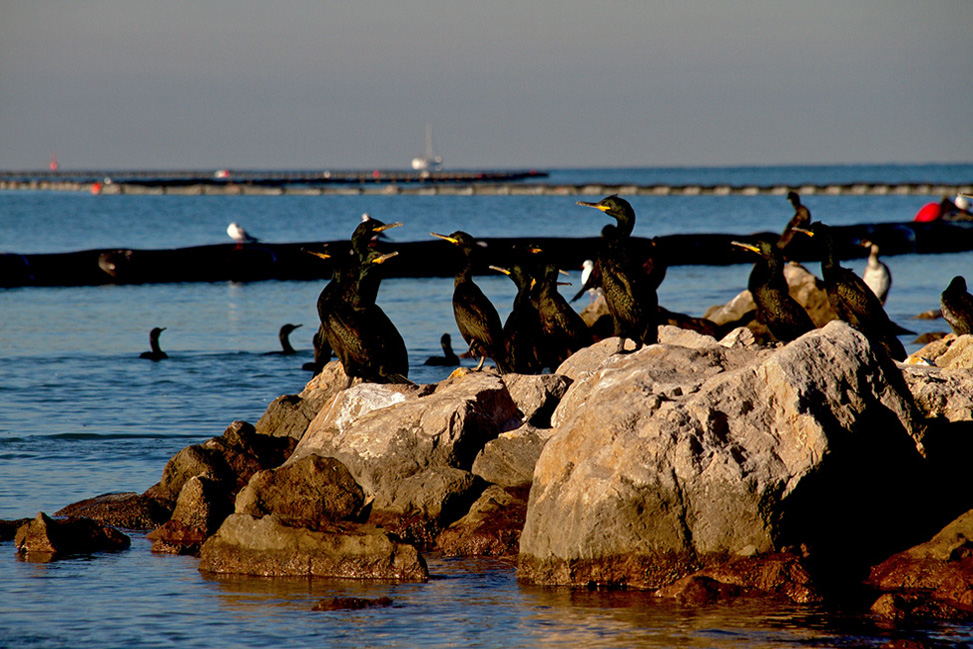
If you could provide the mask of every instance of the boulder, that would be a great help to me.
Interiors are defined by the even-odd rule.
[[[197,555],[203,542],[217,530],[224,520],[232,511],[232,501],[228,492],[222,484],[205,476],[194,476],[185,483],[180,493],[170,519],[146,536],[153,541],[152,551],[162,553]]]
[[[91,519],[83,518],[53,519],[40,511],[36,517],[18,529],[14,539],[17,552],[32,561],[47,561],[65,556],[125,550],[130,547],[130,538],[118,530]]]
[[[249,483],[237,496],[234,512],[259,518],[273,513],[284,525],[317,529],[335,521],[356,520],[363,515],[364,493],[344,465],[337,460],[312,454],[278,468],[265,470],[254,474]]]
[[[798,556],[788,553],[776,553],[759,556],[743,557],[733,557],[722,563],[706,568],[657,590],[657,596],[675,599],[685,605],[702,605],[743,596],[766,596],[781,597],[797,603],[813,603],[822,599],[814,586],[810,575]]]
[[[450,467],[468,471],[476,455],[486,443],[502,432],[519,425],[519,412],[499,375],[484,371],[452,377],[442,382],[429,394],[399,386],[360,384],[339,394],[312,422],[289,461],[294,462],[310,454],[336,458],[347,467],[366,495],[384,503],[394,501],[398,482],[432,467]]]
[[[516,556],[526,513],[528,489],[524,487],[514,488],[505,488],[492,484],[483,492],[464,517],[453,523],[438,536],[436,543],[439,549],[445,556],[478,556],[509,557]]]
[[[18,519],[8,520],[0,519],[0,542],[5,542],[14,540],[18,529],[32,520],[28,518]]]
[[[299,394],[283,395],[273,401],[255,425],[256,433],[273,436],[287,436],[298,440],[302,437],[308,426],[323,406],[329,402],[347,384],[347,377],[344,373],[340,361],[331,361],[325,365],[321,372],[313,377]]]
[[[959,336],[953,333],[949,333],[941,338],[929,343],[909,357],[907,363],[911,364],[930,365],[945,369],[958,370],[956,369],[968,370],[973,369],[973,335],[968,334]]]
[[[472,465],[472,472],[490,483],[505,487],[529,486],[532,480],[535,465],[544,446],[552,433],[550,429],[539,430],[527,423],[514,430],[502,433],[495,439],[488,442],[477,456]]]
[[[873,613],[896,620],[914,620],[929,619],[965,622],[973,621],[973,509],[951,522],[931,539],[895,555],[873,568],[866,583],[870,586],[883,593],[872,607]]]
[[[968,369],[944,368],[933,366],[908,365],[903,367],[903,374],[918,409],[926,418],[951,422],[973,422],[973,371]]]
[[[522,414],[522,420],[537,428],[550,428],[550,417],[572,381],[566,377],[555,374],[526,375],[520,374],[506,374],[503,379],[512,399]]]
[[[932,498],[920,451],[923,429],[897,366],[882,355],[874,354],[866,338],[843,322],[836,321],[774,351],[727,347],[698,338],[699,346],[651,345],[633,354],[606,356],[601,367],[581,371],[551,418],[556,428],[536,464],[520,551],[518,576],[529,583],[557,585],[621,585],[657,589],[736,554],[773,554],[791,546],[809,548],[807,564],[817,579],[861,579],[867,567],[936,523],[926,502]]]
[[[148,530],[159,526],[169,518],[172,510],[159,500],[134,492],[123,492],[121,493],[107,493],[71,504],[55,512],[55,516],[73,518],[88,518],[113,527],[134,530]]]
[[[394,580],[420,582],[428,580],[428,572],[424,560],[415,547],[399,542],[391,535],[372,526],[349,523],[335,524],[327,529],[313,530],[286,526],[274,515],[256,518],[246,514],[231,514],[216,533],[201,547],[199,568],[202,572],[264,576],[286,576]]]

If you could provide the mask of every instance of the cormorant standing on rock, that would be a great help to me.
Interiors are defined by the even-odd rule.
[[[818,239],[825,253],[821,263],[824,286],[831,306],[840,319],[854,326],[875,344],[881,346],[891,358],[901,361],[905,360],[907,356],[904,346],[896,336],[897,330],[904,331],[890,320],[878,298],[856,273],[839,265],[833,239],[829,227],[822,222],[814,222],[807,229],[799,228],[795,230]]]
[[[151,330],[149,335],[151,351],[144,352],[140,354],[140,358],[156,361],[168,358],[168,355],[160,349],[159,338],[162,332],[167,329],[164,327],[156,327]]]
[[[630,338],[635,342],[637,350],[644,344],[657,343],[658,311],[658,299],[655,288],[646,276],[644,267],[637,259],[632,250],[630,236],[634,228],[635,214],[630,204],[615,194],[595,203],[579,201],[578,204],[598,209],[616,220],[616,225],[605,226],[602,230],[602,240],[596,265],[601,275],[601,284],[608,308],[615,322],[615,335],[620,337],[616,353],[624,352],[624,338]]]
[[[892,281],[891,274],[887,265],[879,260],[879,246],[868,240],[863,240],[860,245],[870,250],[866,266],[862,276],[865,283],[876,295],[884,307]]]
[[[355,229],[351,238],[351,246],[358,257],[360,263],[362,263],[373,243],[378,240],[380,233],[393,228],[402,226],[402,222],[397,222],[386,224],[379,220],[369,217],[362,220]]]
[[[456,366],[460,364],[459,358],[454,352],[451,347],[451,338],[448,333],[444,333],[440,341],[444,356],[433,356],[426,359],[423,365],[430,366]]]
[[[814,323],[803,307],[789,294],[787,282],[783,274],[783,260],[781,251],[776,244],[766,239],[759,239],[751,244],[732,241],[732,245],[738,246],[756,254],[759,258],[755,263],[748,280],[748,288],[751,293],[757,308],[757,319],[766,325],[771,334],[779,341],[786,343],[816,328]]]
[[[473,251],[477,244],[476,239],[461,230],[448,235],[429,233],[433,236],[449,242],[459,247],[463,253],[464,261],[456,273],[452,300],[454,316],[460,333],[469,346],[470,351],[481,358],[476,370],[481,370],[486,357],[492,357],[501,375],[512,371],[509,366],[501,321],[495,307],[472,280]]]
[[[301,324],[291,324],[289,323],[282,326],[279,330],[279,340],[282,348],[280,351],[268,352],[268,354],[277,355],[292,355],[296,353],[289,340],[289,335],[296,329],[302,326]]]
[[[796,192],[792,191],[787,194],[787,200],[791,203],[794,208],[795,212],[782,233],[777,242],[779,249],[784,251],[793,238],[795,233],[795,228],[807,228],[811,222],[811,215],[809,209],[801,203],[799,195]]]
[[[538,280],[537,307],[540,318],[541,335],[538,341],[538,353],[542,366],[556,370],[570,355],[594,342],[591,331],[578,313],[574,311],[558,290],[558,276],[559,270],[556,265],[547,260],[541,264]]]
[[[503,333],[506,343],[509,364],[514,372],[521,374],[536,374],[541,372],[543,368],[538,352],[541,334],[541,325],[536,300],[535,290],[538,283],[520,263],[513,263],[507,268],[493,266],[489,268],[508,275],[518,288],[511,310],[503,327]]]
[[[951,281],[947,287],[941,294],[941,306],[943,315],[956,335],[964,335],[973,333],[973,296],[968,292],[965,277],[957,275]]]

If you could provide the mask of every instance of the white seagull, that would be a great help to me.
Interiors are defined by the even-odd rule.
[[[237,244],[238,248],[242,247],[244,243],[256,243],[258,240],[247,233],[245,229],[235,222],[231,222],[227,228],[227,233]]]

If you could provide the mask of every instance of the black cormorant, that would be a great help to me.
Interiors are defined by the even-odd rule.
[[[839,318],[855,327],[873,342],[883,348],[892,359],[903,361],[907,356],[904,346],[896,336],[896,331],[904,331],[891,321],[877,297],[858,275],[852,271],[839,265],[838,259],[830,229],[825,223],[816,222],[805,228],[798,228],[794,231],[805,233],[819,240],[824,252],[824,256],[821,263],[823,282],[831,306]]]
[[[597,203],[579,201],[578,204],[598,209],[616,220],[617,224],[605,226],[602,230],[602,239],[596,265],[601,276],[601,283],[607,305],[615,324],[615,335],[619,337],[617,353],[624,352],[624,338],[634,340],[637,349],[643,345],[657,342],[658,312],[658,300],[656,290],[646,275],[644,267],[632,250],[630,238],[635,222],[635,214],[630,204],[616,195],[612,195]]]
[[[953,278],[947,287],[941,294],[941,306],[943,315],[956,335],[973,334],[973,296],[968,292],[965,277],[957,275]]]
[[[773,242],[766,239],[759,239],[752,243],[730,242],[759,256],[748,278],[748,288],[751,293],[757,308],[757,319],[766,325],[771,334],[778,340],[787,343],[816,328],[814,323],[803,307],[789,294],[787,282],[783,274],[783,260],[780,248]]]
[[[279,330],[279,340],[282,348],[280,351],[268,352],[268,354],[275,355],[292,355],[296,353],[289,340],[289,335],[296,329],[302,326],[301,324],[291,324],[289,323],[282,326]]]
[[[492,357],[501,375],[512,371],[509,365],[501,321],[495,307],[472,280],[473,251],[478,243],[470,234],[460,231],[447,235],[429,233],[433,236],[449,242],[459,247],[463,254],[464,259],[455,276],[452,301],[454,315],[459,331],[469,346],[470,351],[481,358],[477,370],[481,369],[486,357]]]
[[[863,272],[862,277],[865,283],[876,295],[884,306],[892,281],[891,274],[887,265],[879,260],[879,246],[873,242],[867,240],[863,240],[860,245],[868,249],[869,253],[867,264]]]
[[[807,228],[811,222],[811,214],[807,207],[802,204],[799,196],[796,192],[792,191],[787,194],[787,199],[793,206],[795,212],[777,241],[777,245],[783,252],[793,238],[795,233],[795,228]]]
[[[156,361],[168,358],[168,356],[165,352],[161,350],[159,343],[159,338],[162,332],[167,329],[164,327],[156,327],[151,330],[149,335],[151,351],[144,352],[140,354],[140,358]]]
[[[594,342],[591,331],[581,317],[568,303],[558,290],[558,280],[559,268],[548,260],[541,262],[539,270],[537,297],[537,309],[540,317],[541,333],[537,347],[542,366],[556,370],[570,355]]]
[[[402,222],[397,222],[386,224],[379,220],[370,217],[361,221],[355,229],[351,237],[351,245],[352,249],[358,257],[360,263],[364,263],[364,260],[373,244],[378,238],[380,233],[393,228],[402,226]]]
[[[521,374],[538,374],[544,369],[538,353],[538,347],[540,343],[541,329],[540,317],[538,312],[536,291],[537,282],[521,263],[511,263],[508,268],[490,265],[490,268],[509,276],[517,287],[517,292],[510,312],[503,326],[503,333],[506,343],[509,364],[513,372]]]
[[[440,341],[443,352],[443,356],[433,356],[426,359],[423,365],[432,366],[456,366],[460,364],[459,358],[452,349],[451,344],[451,338],[448,333],[444,333]]]

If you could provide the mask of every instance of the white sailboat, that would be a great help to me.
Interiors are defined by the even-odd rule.
[[[417,171],[422,171],[441,170],[442,166],[442,157],[434,154],[432,139],[432,133],[431,124],[427,124],[426,131],[426,153],[425,157],[414,157],[411,163],[412,168]]]

